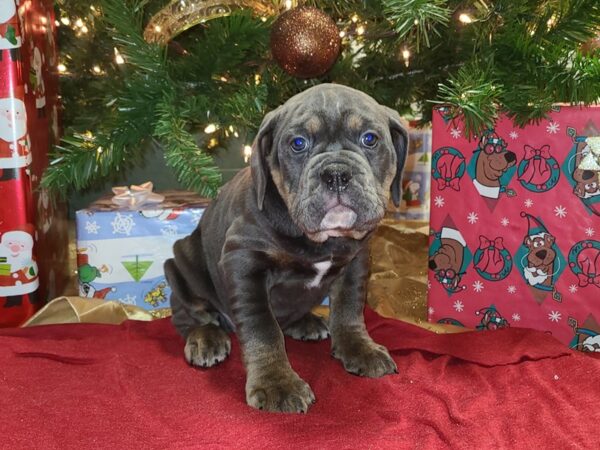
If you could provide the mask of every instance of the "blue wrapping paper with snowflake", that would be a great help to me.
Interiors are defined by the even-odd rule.
[[[452,120],[444,107],[438,108],[433,117],[431,216],[428,305],[430,321],[486,330],[518,326],[537,329],[551,334],[575,349],[600,352],[600,107],[555,106],[546,119],[522,128],[502,116],[494,127],[469,140],[465,138],[463,124],[458,120]]]
[[[172,247],[176,241],[192,233],[199,222],[209,202],[193,193],[180,191],[161,192],[160,198],[143,198],[140,205],[136,204],[135,194],[121,192],[121,204],[113,199],[118,196],[104,198],[76,213],[77,235],[77,253],[79,294],[83,297],[113,300],[151,310],[169,307],[170,290],[164,277],[163,262],[172,256]]]

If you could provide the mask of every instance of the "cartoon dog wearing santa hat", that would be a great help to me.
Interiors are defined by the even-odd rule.
[[[498,199],[501,193],[505,192],[509,195],[514,195],[514,191],[506,189],[501,182],[501,177],[506,173],[509,168],[515,166],[517,159],[515,152],[507,150],[507,143],[502,139],[492,130],[489,130],[482,135],[478,147],[474,152],[475,164],[475,175],[473,181],[474,186],[481,196],[492,199]]]

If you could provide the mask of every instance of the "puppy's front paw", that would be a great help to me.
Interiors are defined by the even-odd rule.
[[[200,367],[211,367],[225,360],[231,351],[231,342],[229,337],[223,329],[213,324],[209,324],[196,328],[188,335],[184,351],[185,359],[190,365]]]
[[[310,313],[308,313],[303,317],[290,325],[283,330],[284,334],[298,340],[316,341],[325,339],[330,335],[326,321],[322,318]]]
[[[335,338],[332,348],[332,355],[343,363],[344,368],[350,373],[366,377],[377,378],[389,374],[398,373],[397,366],[389,354],[388,350],[383,346],[376,343],[369,337],[348,335]]]
[[[315,402],[315,397],[309,385],[302,379],[291,368],[277,370],[271,369],[257,373],[249,372],[246,387],[246,398],[248,405],[258,409],[274,412],[299,413],[306,413],[310,405]]]

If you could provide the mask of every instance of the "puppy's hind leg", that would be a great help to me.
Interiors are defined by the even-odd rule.
[[[231,341],[225,330],[220,326],[219,313],[212,305],[209,299],[214,295],[214,290],[202,258],[197,256],[201,254],[201,249],[191,245],[190,241],[182,240],[175,245],[175,258],[167,260],[164,267],[165,274],[172,291],[170,300],[172,311],[172,321],[177,330],[186,340],[184,351],[186,361],[191,365],[199,367],[209,367],[217,364],[225,360],[231,351]],[[193,244],[198,245],[199,239]]]

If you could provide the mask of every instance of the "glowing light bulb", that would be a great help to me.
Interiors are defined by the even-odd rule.
[[[260,84],[262,79],[260,74],[255,74],[255,84],[258,85]]]
[[[67,17],[62,17],[60,20],[63,25],[68,26],[69,26],[71,22],[69,18]]]
[[[222,82],[227,82],[228,80],[225,76],[221,76],[220,79]]]
[[[406,67],[410,66],[409,65],[410,58],[411,54],[409,50],[407,49],[403,49],[402,52],[402,56],[404,60]]]
[[[57,68],[60,73],[65,73],[67,69],[67,68],[63,63],[59,63],[61,64],[58,64]]]
[[[414,20],[414,24],[416,27],[419,23],[419,20],[417,19]]]
[[[120,65],[125,63],[125,60],[116,47],[114,49],[115,58],[115,62]]]
[[[249,145],[245,145],[244,148],[243,152],[245,164],[246,162],[247,164],[250,159],[252,154],[252,147]]]
[[[469,24],[473,22],[473,19],[466,13],[461,13],[458,18],[461,23],[465,24]]]
[[[339,38],[344,38],[346,36],[346,32],[344,31],[340,31],[339,36],[341,37]]]
[[[40,19],[41,23],[45,25],[46,24],[48,23],[48,19],[46,17],[42,16]]]
[[[261,20],[262,22],[266,22],[267,20],[267,18],[263,16],[262,18],[261,16]]]
[[[102,147],[98,147],[96,151],[99,156],[103,151],[103,148]]]
[[[363,35],[365,32],[365,27],[362,25],[361,25],[357,27],[356,32],[359,35]]]
[[[84,26],[84,24],[82,20],[82,18],[81,20],[80,18],[76,20],[75,25],[76,27],[80,28]]]
[[[55,20],[55,26],[58,27],[60,26],[60,22],[57,20]]]
[[[548,19],[547,24],[548,28],[552,28],[556,23],[557,22],[557,18],[555,14],[554,14]]]
[[[217,126],[214,124],[210,124],[205,127],[204,131],[206,134],[210,134],[214,133],[217,129]]]
[[[292,1],[290,0],[286,0],[285,3],[285,8],[286,10],[290,10],[292,7]]]
[[[99,65],[94,65],[92,70],[93,70],[94,73],[99,74],[102,72],[102,71]]]
[[[239,133],[236,131],[233,133],[234,137],[239,138]]]
[[[81,31],[83,34],[87,34],[89,30],[87,26],[83,25],[85,26],[81,27]]]
[[[351,20],[353,23],[357,23],[359,19],[358,15],[354,14],[351,18]]]
[[[154,27],[154,31],[157,33],[161,33],[162,29],[163,28],[159,25],[157,25]]]

